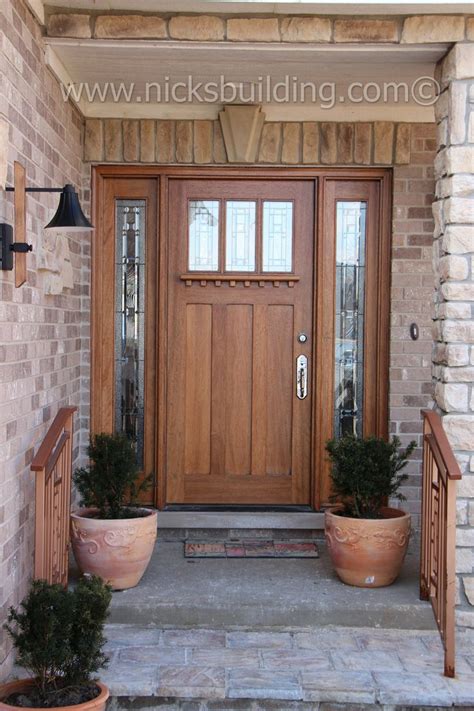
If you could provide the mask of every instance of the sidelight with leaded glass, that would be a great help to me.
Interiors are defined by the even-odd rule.
[[[336,284],[335,301],[336,305],[335,322],[335,394],[334,435],[338,437],[348,433],[362,435],[363,417],[363,370],[364,348],[364,303],[365,281],[366,203],[362,201],[337,201],[336,206]]]

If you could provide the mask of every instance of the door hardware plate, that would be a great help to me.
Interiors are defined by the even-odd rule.
[[[297,357],[296,366],[297,371],[296,374],[296,393],[299,400],[305,399],[308,393],[308,358],[302,354]]]

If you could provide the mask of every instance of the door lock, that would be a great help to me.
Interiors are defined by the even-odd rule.
[[[297,339],[299,343],[306,343],[308,339],[308,337],[306,333],[302,332],[298,334]]]

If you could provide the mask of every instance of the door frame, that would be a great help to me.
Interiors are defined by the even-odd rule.
[[[333,283],[323,239],[327,219],[323,213],[329,181],[376,181],[379,189],[379,230],[375,256],[376,294],[379,305],[377,322],[369,325],[371,342],[376,353],[374,378],[377,398],[369,403],[364,402],[364,420],[370,421],[370,429],[363,432],[388,437],[389,343],[391,260],[391,226],[392,168],[385,168],[263,167],[194,166],[105,164],[92,167],[92,217],[97,231],[103,231],[103,209],[105,181],[113,178],[146,179],[155,178],[157,185],[157,241],[154,250],[157,267],[155,297],[152,309],[156,338],[153,349],[149,343],[145,357],[156,376],[156,388],[155,429],[155,485],[152,503],[162,510],[166,504],[165,477],[161,475],[166,469],[167,322],[168,272],[168,179],[212,179],[313,180],[316,213],[314,223],[315,255],[313,320],[314,338],[311,384],[313,394],[311,444],[311,502],[314,509],[319,510],[328,503],[328,483],[329,465],[325,451],[325,443],[329,436],[330,421],[322,416],[324,402],[319,393],[329,392],[327,370],[318,354],[329,354],[329,345],[324,336],[324,321],[331,318],[331,331],[334,314],[327,311],[329,282]],[[113,407],[113,393],[105,393],[101,375],[106,352],[107,328],[102,310],[97,302],[102,290],[105,259],[104,250],[93,235],[91,254],[91,432],[110,431],[110,420],[105,411]],[[316,423],[322,423],[323,429],[318,431]]]

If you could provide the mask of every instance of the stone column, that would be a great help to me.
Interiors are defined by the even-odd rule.
[[[474,174],[474,42],[464,42],[455,45],[440,65],[438,76],[442,91],[436,106],[436,118],[438,126],[438,152],[435,163],[436,196],[433,208],[435,223],[434,246],[435,302],[434,335],[434,362],[435,398],[443,416],[443,424],[463,472],[463,481],[458,483],[457,498],[457,547],[458,599],[457,622],[458,626],[474,628]]]

